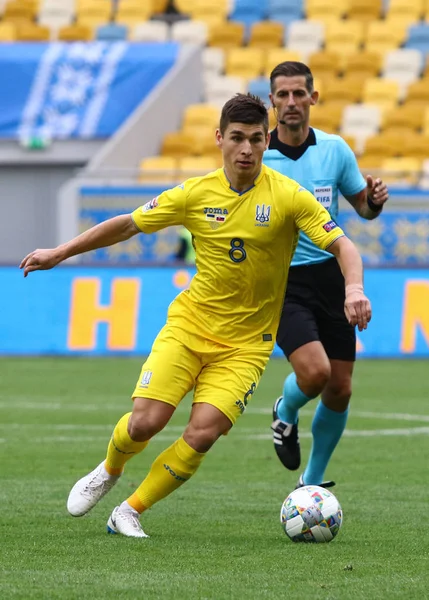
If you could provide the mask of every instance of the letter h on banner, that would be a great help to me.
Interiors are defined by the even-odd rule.
[[[108,350],[129,351],[135,349],[140,295],[140,280],[133,278],[113,279],[111,286],[111,305],[100,305],[100,295],[102,282],[100,278],[75,278],[72,283],[72,291],[67,344],[69,350],[95,350],[97,345],[97,326],[102,322],[108,324],[107,346]]]

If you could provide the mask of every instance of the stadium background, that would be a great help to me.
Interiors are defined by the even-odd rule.
[[[146,354],[175,294],[188,285],[193,269],[175,260],[179,232],[174,228],[149,236],[139,236],[119,246],[84,255],[68,266],[23,280],[16,266],[31,249],[55,245],[105,218],[133,209],[176,183],[220,166],[220,155],[212,140],[221,105],[237,91],[250,91],[268,99],[270,69],[281,60],[305,60],[312,69],[322,100],[312,111],[312,126],[342,135],[355,152],[363,173],[381,174],[390,186],[391,199],[379,219],[365,223],[342,201],[341,225],[358,245],[366,263],[366,288],[374,306],[374,319],[368,331],[359,337],[358,354],[369,357],[429,356],[429,78],[429,0],[247,0],[0,0],[0,75],[5,89],[0,99],[0,188],[2,212],[0,227],[0,277],[3,293],[0,300],[0,354]]]

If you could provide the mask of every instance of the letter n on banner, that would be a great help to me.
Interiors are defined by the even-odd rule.
[[[405,353],[411,353],[415,352],[417,343],[417,330],[420,329],[429,347],[429,281],[425,280],[410,280],[406,282],[404,298],[404,303],[402,324],[401,347],[401,351]]]
[[[133,350],[136,344],[136,340],[140,291],[140,280],[133,278],[116,278],[112,280],[110,305],[100,305],[101,278],[74,278],[72,286],[72,293],[68,335],[68,350],[95,350],[97,343],[97,327],[99,323],[108,323],[107,349],[120,351]]]

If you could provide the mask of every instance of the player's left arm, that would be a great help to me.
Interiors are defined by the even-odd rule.
[[[388,188],[381,178],[374,178],[370,175],[367,175],[365,180],[360,172],[355,155],[345,141],[340,138],[338,140],[338,152],[341,156],[341,168],[338,186],[342,194],[353,207],[358,214],[364,219],[371,220],[379,216],[385,203],[389,199]]]
[[[293,200],[294,219],[297,227],[306,233],[313,243],[322,249],[330,252],[336,257],[344,277],[346,289],[345,312],[347,319],[353,326],[357,325],[360,331],[366,328],[371,316],[371,306],[363,291],[363,269],[362,260],[356,247],[332,218],[326,209],[322,207],[313,195],[302,188],[298,188],[294,195]]]

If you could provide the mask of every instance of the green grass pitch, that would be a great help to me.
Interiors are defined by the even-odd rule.
[[[154,457],[180,435],[189,416],[190,398],[185,399],[166,430],[157,436],[144,453],[130,462],[120,483],[90,514],[77,520],[67,515],[65,503],[71,486],[103,459],[113,424],[132,407],[129,397],[140,369],[140,359],[71,359],[62,358],[0,359],[0,599],[157,599],[212,600],[279,598],[315,599],[420,599],[429,597],[429,486],[428,482],[429,440],[428,361],[359,361],[356,368],[351,414],[346,432],[326,474],[337,481],[336,494],[344,510],[344,525],[334,542],[324,545],[292,544],[279,526],[279,508],[300,474],[285,471],[275,455],[270,437],[271,406],[289,369],[286,361],[272,360],[246,413],[229,435],[217,442],[193,480],[143,515],[143,526],[152,538],[142,541],[107,535],[105,525],[112,508],[133,491],[145,475]],[[304,461],[309,453],[312,405],[301,414],[300,431]]]

